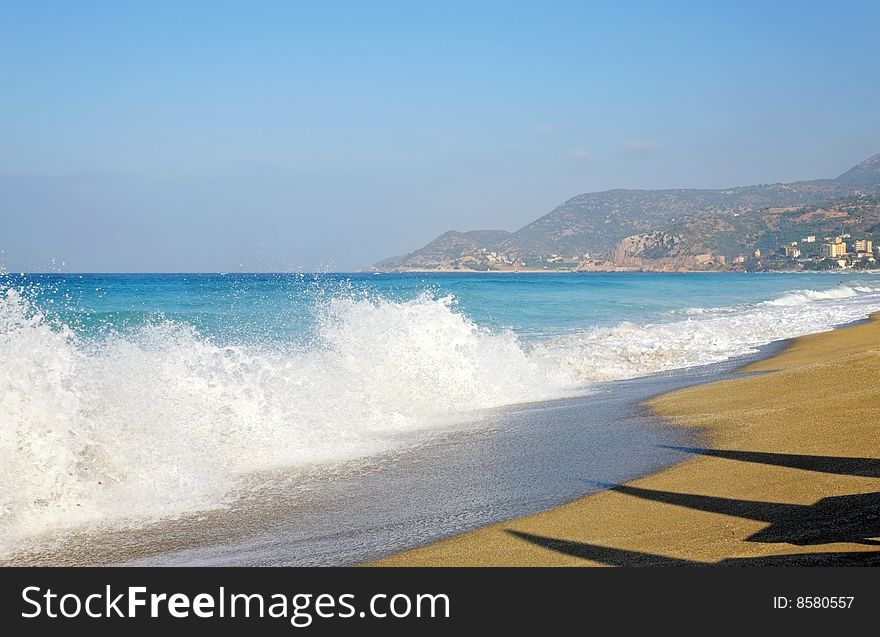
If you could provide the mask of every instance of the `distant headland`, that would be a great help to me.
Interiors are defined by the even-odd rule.
[[[515,233],[501,230],[448,231],[414,252],[378,262],[364,271],[740,271],[880,269],[880,154],[876,154],[833,179],[755,185],[722,189],[615,190],[577,195]]]

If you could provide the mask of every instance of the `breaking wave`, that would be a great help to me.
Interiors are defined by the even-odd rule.
[[[316,312],[317,338],[307,346],[286,343],[219,345],[186,323],[166,321],[91,341],[46,318],[36,306],[10,287],[0,294],[0,555],[19,541],[50,530],[99,522],[132,520],[224,506],[240,476],[269,468],[337,462],[392,450],[414,434],[473,419],[476,410],[584,393],[592,382],[641,376],[661,371],[715,362],[752,352],[768,342],[832,328],[880,310],[880,288],[853,286],[823,291],[799,290],[762,303],[704,310],[664,322],[597,327],[527,344],[511,331],[493,331],[476,324],[457,308],[454,298],[423,294],[409,301],[339,297],[321,304]]]
[[[834,299],[842,299],[855,297],[861,292],[872,292],[871,288],[860,286],[853,287],[847,286],[838,286],[838,287],[820,291],[812,290],[804,290],[794,291],[783,295],[778,298],[766,302],[767,305],[780,306],[792,306],[801,305],[815,301]]]
[[[689,318],[641,325],[631,322],[624,322],[611,327],[601,327],[557,338],[538,346],[544,355],[557,361],[578,378],[599,381],[632,378],[665,371],[718,362],[757,352],[759,347],[772,342],[831,329],[836,326],[864,318],[869,314],[880,310],[880,288],[864,286],[840,287],[824,291],[804,290],[786,293],[775,299],[755,304],[715,308],[694,308],[686,312]]]
[[[7,290],[0,302],[0,545],[48,529],[110,518],[177,514],[194,509],[222,505],[239,474],[277,467],[336,461],[378,453],[395,447],[403,434],[444,424],[472,410],[558,397],[575,386],[564,371],[529,356],[512,332],[490,333],[453,309],[453,299],[423,296],[408,302],[333,299],[320,310],[317,341],[311,348],[249,345],[218,346],[185,324],[168,321],[94,342],[80,339],[66,326],[54,326],[14,290]]]

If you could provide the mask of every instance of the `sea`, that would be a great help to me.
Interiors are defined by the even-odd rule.
[[[0,560],[12,563],[287,564],[353,564],[471,528],[551,506],[681,459],[675,446],[694,442],[681,432],[656,422],[639,405],[644,398],[676,387],[730,375],[741,362],[793,337],[832,329],[880,311],[880,277],[867,273],[522,273],[45,274],[0,273]]]

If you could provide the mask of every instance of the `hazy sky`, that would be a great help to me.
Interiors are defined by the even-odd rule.
[[[418,247],[446,229],[504,228],[513,231],[577,193],[620,187],[714,187],[835,176],[880,149],[880,61],[877,50],[878,2],[476,2],[58,2],[2,0],[0,9],[0,267],[12,270],[123,271],[350,270]]]

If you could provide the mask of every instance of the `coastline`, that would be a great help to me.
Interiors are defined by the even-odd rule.
[[[303,470],[293,468],[252,476],[255,491],[244,487],[227,508],[166,519],[131,521],[116,528],[112,523],[50,537],[0,559],[4,565],[49,565],[336,566],[356,565],[515,517],[549,509],[600,490],[601,486],[583,479],[582,465],[588,462],[593,480],[618,483],[647,475],[678,462],[688,455],[674,447],[695,444],[698,439],[694,431],[667,427],[641,405],[648,398],[710,378],[731,378],[731,372],[761,353],[727,361],[626,380],[608,382],[585,396],[522,404],[487,410],[479,423],[463,423],[391,454],[323,469]],[[760,351],[776,351],[780,345],[771,343]]]
[[[615,268],[603,269],[588,269],[583,270],[573,269],[525,268],[509,269],[492,269],[482,270],[430,268],[409,268],[401,270],[360,270],[359,273],[380,275],[385,274],[411,274],[415,273],[456,274],[598,274],[621,273],[629,274],[634,273],[680,274],[695,273],[742,273],[742,271],[732,270],[693,270],[689,269],[677,270],[653,270],[620,266]],[[787,271],[779,271],[783,273],[790,273]]]
[[[366,564],[370,566],[455,566],[876,565],[880,563],[880,436],[877,423],[880,409],[880,312],[867,319],[831,331],[795,338],[782,352],[742,367],[740,377],[676,390],[648,400],[646,406],[670,425],[699,433],[699,446],[678,448],[689,458],[656,473],[629,482],[603,485],[606,489],[549,510],[505,521]],[[590,480],[588,465],[583,479]]]
[[[372,274],[376,275],[397,274],[472,274],[476,275],[495,274],[629,274],[635,273],[642,274],[744,274],[757,275],[772,274],[827,275],[847,276],[858,275],[875,276],[880,275],[880,269],[855,270],[851,269],[829,270],[803,270],[789,269],[775,270],[693,269],[670,270],[656,269],[630,268],[622,266],[618,268],[581,270],[573,269],[532,269],[524,268],[516,269],[494,270],[435,269],[427,268],[423,269],[411,268],[400,270],[373,270],[363,269],[356,272],[358,274]]]
[[[647,407],[690,386],[698,390],[708,382],[735,378],[744,370],[758,371],[765,361],[777,361],[783,348],[790,357],[802,339],[769,343],[756,353],[717,363],[599,385],[597,394],[488,410],[484,425],[455,427],[429,440],[390,455],[314,473],[291,470],[253,477],[259,488],[249,494],[247,489],[226,509],[101,529],[72,534],[60,544],[44,544],[0,559],[4,564],[245,565],[355,565],[375,560],[383,564],[457,538],[479,534],[483,530],[546,514],[596,495],[603,496],[608,483],[631,485],[694,456],[693,449],[707,447],[705,425],[680,426]],[[873,321],[862,319],[817,337],[824,338]],[[502,555],[470,564],[521,564],[515,559],[505,562]],[[877,333],[856,342],[858,350],[874,347]],[[540,559],[528,555],[522,564],[541,565]],[[836,354],[849,355],[838,343],[830,344]],[[522,531],[538,539],[543,538],[532,530]],[[451,564],[445,556],[435,564]]]

